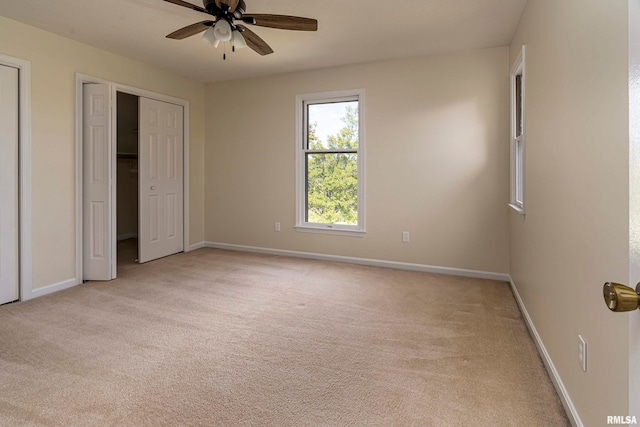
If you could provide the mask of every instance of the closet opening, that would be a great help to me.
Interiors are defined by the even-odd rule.
[[[117,92],[117,136],[116,195],[117,249],[117,267],[118,273],[136,265],[138,261],[139,200],[139,97],[123,92]]]

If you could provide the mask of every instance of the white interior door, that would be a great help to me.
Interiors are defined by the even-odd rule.
[[[83,262],[84,280],[112,280],[112,231],[111,216],[112,208],[111,185],[112,180],[111,147],[111,118],[110,87],[105,84],[83,84]]]
[[[183,179],[183,107],[142,97],[139,104],[139,203],[139,262],[142,263],[184,251],[184,232],[183,209],[184,198]]]
[[[14,301],[19,299],[19,278],[18,235],[19,231],[18,222],[18,135],[19,126],[18,69],[0,65],[0,207],[0,304]]]

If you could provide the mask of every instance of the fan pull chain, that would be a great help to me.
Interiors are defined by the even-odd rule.
[[[224,47],[223,60],[226,61],[226,43],[224,43]]]

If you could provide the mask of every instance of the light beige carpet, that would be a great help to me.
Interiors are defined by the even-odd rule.
[[[123,426],[197,425],[208,426],[556,426],[569,424],[506,283],[351,265],[206,249],[122,269],[119,279],[108,283],[89,283],[39,299],[0,307],[0,425]]]

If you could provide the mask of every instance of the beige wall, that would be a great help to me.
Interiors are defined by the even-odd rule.
[[[508,48],[498,48],[468,52],[389,61],[206,85],[206,240],[214,242],[386,260],[506,273],[508,268]],[[297,94],[363,88],[366,92],[366,237],[361,238],[295,232],[295,98]],[[411,232],[411,243],[402,244],[401,231]],[[274,232],[274,221],[282,222],[282,232]]]
[[[31,61],[32,83],[32,129],[33,255],[33,289],[75,278],[75,144],[75,73],[80,73],[184,99],[190,101],[190,193],[191,197],[190,238],[194,244],[203,240],[203,181],[204,107],[203,84],[192,81],[125,58],[0,17],[0,53]]]
[[[511,46],[511,61],[515,60],[522,44],[526,44],[526,217],[511,213],[511,275],[569,394],[585,425],[606,425],[606,415],[628,415],[629,329],[627,315],[610,313],[603,303],[602,286],[605,281],[627,282],[629,276],[628,217],[628,68],[627,2],[594,0],[529,0]],[[584,336],[588,345],[588,372],[581,372],[577,354],[578,333]]]

